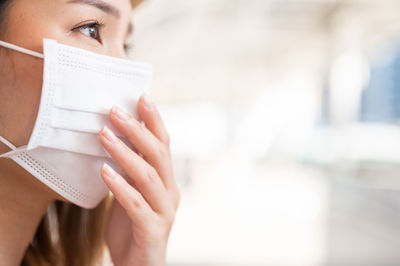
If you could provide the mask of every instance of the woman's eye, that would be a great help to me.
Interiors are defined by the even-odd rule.
[[[72,29],[72,31],[78,31],[83,34],[90,38],[97,40],[99,43],[103,43],[102,42],[100,34],[100,28],[102,25],[96,22],[97,23],[94,23],[78,26]]]

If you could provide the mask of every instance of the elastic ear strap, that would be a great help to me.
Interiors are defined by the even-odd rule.
[[[16,45],[5,42],[0,40],[0,46],[1,46],[26,54],[43,59],[44,58],[43,54],[30,50],[26,49]]]
[[[10,142],[1,136],[0,137],[0,142],[1,142],[11,149],[14,150],[18,149],[15,147],[17,146],[15,146]]]

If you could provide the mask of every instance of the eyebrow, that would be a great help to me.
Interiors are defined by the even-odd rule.
[[[84,4],[88,5],[93,6],[108,14],[110,14],[117,17],[120,17],[120,13],[118,9],[117,9],[113,6],[101,0],[69,0],[68,3],[80,4]]]

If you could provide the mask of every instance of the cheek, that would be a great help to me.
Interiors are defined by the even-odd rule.
[[[26,55],[18,54],[16,56],[16,60],[14,60],[15,67],[14,69],[19,83],[23,83],[32,88],[30,89],[36,88],[40,89],[42,85],[43,75],[43,59],[37,59],[33,57]],[[30,93],[27,90],[26,93]]]
[[[7,136],[15,145],[20,146],[28,143],[33,128],[37,114],[40,101],[42,84],[42,75],[43,61],[32,57],[12,52],[10,52],[6,60],[3,61],[5,66],[0,73],[2,80],[6,82],[1,84],[0,88],[6,97],[0,100],[2,107],[0,108],[3,121],[7,126]]]
[[[0,100],[2,106],[0,109],[3,122],[7,125],[5,134],[15,145],[20,146],[28,143],[33,128],[37,114],[40,102],[42,84],[43,68],[43,60],[34,57],[9,50],[4,61],[2,63],[3,67],[0,74],[2,81],[0,88],[7,97]],[[42,41],[43,37],[51,37],[57,29],[55,28],[54,23],[49,23],[52,12],[47,12],[51,6],[51,2],[56,3],[60,1],[54,1],[40,0],[36,1],[34,6],[30,0],[18,0],[8,14],[8,20],[5,38],[5,41],[10,42],[34,51],[42,52]],[[47,2],[48,6],[43,5]]]
[[[12,7],[7,17],[6,41],[16,44],[22,47],[42,53],[42,42],[43,38],[49,38],[57,36],[59,33],[59,28],[57,24],[57,20],[59,16],[59,7],[61,1],[47,0],[36,0],[34,5],[31,0],[17,0]]]
[[[17,111],[20,121],[23,121],[21,128],[23,133],[21,137],[27,142],[33,129],[34,124],[37,114],[40,102],[41,93],[42,87],[42,77],[43,61],[39,59],[25,58],[22,62],[17,62],[16,69],[16,78],[17,76],[19,86],[15,89],[17,90],[16,98],[19,102],[19,110]]]

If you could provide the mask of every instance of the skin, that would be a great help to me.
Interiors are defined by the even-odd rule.
[[[135,150],[129,148],[117,138],[107,127],[99,133],[99,141],[126,173],[123,178],[107,165],[103,166],[100,174],[115,197],[108,222],[106,240],[114,265],[158,266],[165,265],[167,243],[180,200],[180,193],[174,179],[169,143],[169,137],[156,106],[145,95],[140,98],[137,106],[139,115],[145,126],[131,116],[123,112],[115,105],[110,112],[110,119],[114,126],[128,138]],[[62,43],[78,47],[102,54],[123,58],[125,55],[124,46],[127,42],[132,9],[128,0],[102,0],[114,8],[116,12],[107,12],[91,5],[63,0],[36,0],[34,5],[31,0],[15,0],[7,18],[5,33],[0,39],[42,53],[42,38],[53,38]],[[48,205],[56,199],[65,200],[9,159],[0,159],[0,261],[5,265],[19,265],[27,248]],[[40,101],[43,60],[5,49],[0,49],[0,134],[16,146],[27,145],[33,128]],[[98,20],[105,24],[97,29],[93,26],[89,29],[81,26]],[[0,143],[0,153],[8,152],[8,148]],[[97,31],[101,37],[101,42],[97,36]]]

